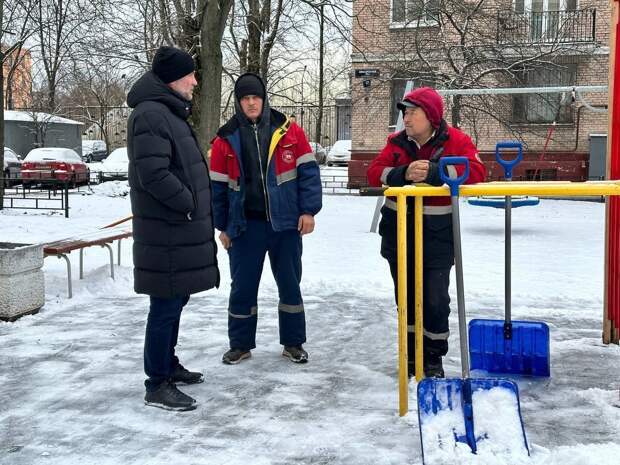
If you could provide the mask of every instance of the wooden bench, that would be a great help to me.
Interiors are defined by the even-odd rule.
[[[114,279],[114,266],[113,251],[111,245],[114,241],[118,241],[118,265],[121,265],[121,241],[132,236],[132,231],[131,226],[119,226],[111,225],[110,227],[106,227],[99,230],[44,244],[44,257],[55,256],[58,258],[63,258],[67,264],[68,288],[68,297],[72,298],[71,264],[68,254],[72,251],[79,250],[80,254],[80,273],[79,278],[83,280],[83,252],[85,248],[93,246],[100,246],[108,249],[110,257],[110,270],[112,279]]]

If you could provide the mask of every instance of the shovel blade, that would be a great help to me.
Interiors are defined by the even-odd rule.
[[[546,323],[512,320],[511,338],[506,338],[504,328],[504,320],[473,319],[469,323],[469,340],[470,362],[472,370],[483,370],[489,373],[546,377],[550,377],[550,354],[549,327]]]
[[[461,458],[465,461],[473,453],[489,456],[521,454],[527,456],[529,452],[521,415],[517,385],[512,381],[505,379],[445,379],[427,378],[418,383],[418,414],[423,460],[426,465],[448,463],[456,463],[454,459]]]

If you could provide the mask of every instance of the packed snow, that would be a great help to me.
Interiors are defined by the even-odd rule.
[[[380,237],[369,231],[376,198],[354,196],[324,196],[324,210],[317,216],[315,233],[304,237],[304,270],[302,287],[307,315],[309,364],[296,366],[282,357],[277,334],[277,287],[266,266],[260,291],[257,345],[252,358],[235,367],[221,364],[221,356],[227,349],[227,302],[230,287],[227,254],[219,250],[222,287],[192,296],[184,312],[177,351],[185,367],[205,372],[206,383],[181,388],[201,404],[194,412],[175,413],[144,406],[142,348],[149,299],[133,293],[130,240],[123,241],[121,262],[110,279],[107,250],[95,246],[85,251],[85,279],[77,280],[78,254],[72,254],[74,297],[68,300],[65,262],[52,257],[45,260],[46,304],[38,314],[0,325],[0,465],[156,464],[173,463],[245,465],[324,464],[359,465],[422,464],[414,381],[410,386],[410,412],[402,418],[398,414],[396,314],[388,265],[379,255]],[[604,261],[604,204],[592,202],[542,200],[540,205],[513,210],[512,298],[514,318],[547,322],[551,329],[552,377],[547,379],[517,378],[522,416],[532,457],[523,456],[523,445],[511,424],[515,401],[489,391],[475,400],[474,411],[480,427],[498,434],[504,447],[484,448],[475,456],[462,446],[427,457],[427,463],[487,465],[616,465],[620,456],[620,347],[601,343]],[[11,210],[0,211],[0,242],[46,242],[93,230],[131,214],[126,182],[116,181],[70,194],[70,219],[58,212]],[[469,318],[502,318],[504,301],[504,218],[501,210],[471,206],[461,200],[466,306]],[[453,278],[450,351],[444,362],[448,376],[461,376],[455,293]]]

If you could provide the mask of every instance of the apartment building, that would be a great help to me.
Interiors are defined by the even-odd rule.
[[[31,105],[32,99],[32,58],[29,50],[22,48],[19,52],[15,51],[5,58],[3,62],[4,80],[3,92],[5,97],[4,102],[5,109],[11,110],[17,108],[27,108]],[[4,44],[2,46],[3,51],[9,49]]]
[[[352,36],[352,136],[353,160],[350,166],[350,178],[362,179],[369,162],[383,146],[387,135],[395,129],[398,118],[397,102],[402,98],[407,82],[444,89],[461,89],[562,86],[606,86],[608,77],[610,5],[606,0],[494,0],[481,3],[468,0],[355,0]],[[470,134],[488,161],[490,179],[500,178],[501,172],[491,161],[495,144],[502,140],[522,140],[526,152],[525,159],[515,176],[525,179],[587,179],[591,144],[607,133],[607,92],[566,93],[457,96],[446,97],[446,120]]]

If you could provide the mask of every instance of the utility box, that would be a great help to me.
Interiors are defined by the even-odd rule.
[[[42,244],[0,243],[0,320],[13,321],[25,315],[37,313],[44,304],[45,298],[44,276],[42,269],[44,257]]]
[[[607,139],[607,134],[590,134],[589,137],[590,146],[588,180],[604,180],[606,175],[606,161]]]

